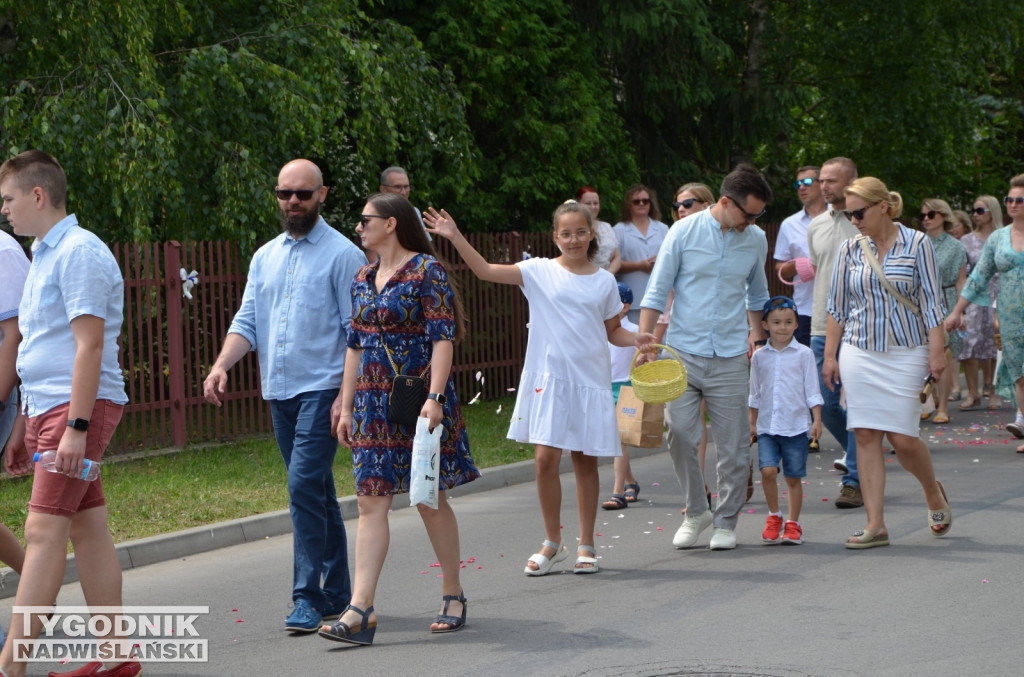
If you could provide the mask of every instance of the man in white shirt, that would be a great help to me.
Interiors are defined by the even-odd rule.
[[[828,209],[813,219],[808,227],[808,255],[819,283],[814,286],[810,347],[814,353],[820,379],[824,358],[824,350],[828,316],[827,307],[833,269],[837,253],[842,243],[858,234],[858,229],[845,217],[845,188],[857,178],[857,168],[853,161],[844,157],[836,157],[825,162],[820,169],[820,184],[824,199],[828,202]],[[822,407],[822,423],[843,447],[845,454],[843,459],[836,461],[835,466],[841,470],[845,468],[840,495],[835,502],[836,507],[842,509],[855,508],[863,506],[856,464],[856,445],[853,432],[846,429],[846,413],[841,403],[840,389],[831,390],[821,381],[821,393],[824,400]]]
[[[805,166],[798,169],[794,186],[803,205],[802,209],[784,220],[781,225],[774,249],[775,269],[780,278],[793,283],[792,297],[797,306],[798,328],[795,337],[799,343],[809,347],[811,320],[815,280],[808,256],[807,229],[813,218],[824,212],[827,206],[822,193],[818,166]]]

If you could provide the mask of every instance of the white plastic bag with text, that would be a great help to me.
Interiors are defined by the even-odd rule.
[[[410,488],[410,505],[416,505],[421,503],[433,509],[437,509],[438,505],[440,450],[440,442],[443,429],[440,424],[431,432],[429,428],[429,419],[422,417],[418,417],[413,445],[410,474],[411,479]]]

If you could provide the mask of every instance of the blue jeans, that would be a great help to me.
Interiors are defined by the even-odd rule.
[[[795,436],[787,436],[771,434],[757,434],[759,469],[770,467],[779,468],[781,463],[784,477],[791,478],[801,478],[806,477],[806,467],[808,452],[808,438],[806,432]]]
[[[815,356],[819,385],[824,402],[821,409],[821,417],[823,425],[840,443],[846,453],[846,464],[849,472],[842,477],[842,484],[859,487],[859,478],[857,473],[856,450],[854,431],[847,431],[847,421],[846,412],[841,403],[841,389],[837,386],[834,391],[829,389],[822,378],[822,373],[826,336],[812,336],[810,346]]]
[[[270,401],[275,436],[288,472],[289,505],[293,526],[293,600],[303,599],[320,612],[332,607],[345,607],[351,600],[351,587],[347,558],[347,537],[336,495],[332,467],[337,448],[337,440],[331,436],[330,410],[339,390],[305,392],[290,399]]]

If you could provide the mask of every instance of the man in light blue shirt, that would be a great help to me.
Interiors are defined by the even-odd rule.
[[[710,549],[730,549],[736,546],[735,530],[740,509],[745,502],[750,459],[748,439],[749,422],[747,400],[749,385],[747,354],[764,344],[765,335],[761,323],[761,310],[769,298],[765,268],[767,241],[763,230],[751,224],[762,215],[772,193],[764,177],[750,165],[740,165],[724,178],[719,199],[711,208],[689,216],[672,226],[659,253],[641,307],[640,332],[652,332],[659,315],[663,312],[670,291],[675,291],[671,318],[665,341],[680,354],[688,374],[688,389],[670,404],[669,450],[686,499],[686,516],[672,543],[678,548],[693,547],[702,531],[715,523]],[[704,398],[718,453],[717,473],[719,498],[713,515],[705,495],[698,454],[701,433],[700,401]]]
[[[85,460],[99,462],[119,423],[127,398],[118,358],[118,344],[123,318],[123,277],[110,249],[94,234],[80,227],[74,214],[67,214],[67,176],[57,160],[45,152],[29,149],[0,165],[2,209],[16,234],[33,238],[33,254],[17,313],[21,341],[18,347],[17,371],[22,383],[22,406],[26,419],[25,445],[29,453],[56,450],[53,473],[36,464],[25,527],[26,551],[14,608],[52,605],[64,576],[67,544],[70,537],[84,597],[88,607],[120,607],[122,603],[121,568],[108,527],[102,479],[81,480]],[[24,675],[27,663],[15,660],[13,647],[35,638],[42,628],[41,614],[31,614],[28,620],[20,610],[12,615],[9,639],[0,655],[0,672],[15,677]],[[137,660],[122,668],[116,660],[105,665],[96,661],[86,666],[89,675],[138,674]],[[105,613],[108,631],[118,622]],[[101,632],[99,639],[108,639],[113,632]]]
[[[252,259],[242,304],[228,330],[224,345],[203,385],[206,399],[219,407],[226,393],[227,370],[251,350],[257,350],[263,397],[270,401],[275,434],[287,468],[294,543],[293,610],[285,622],[286,631],[300,633],[316,632],[322,621],[338,617],[350,601],[351,589],[347,559],[347,539],[336,496],[332,468],[338,444],[333,436],[340,413],[340,393],[351,313],[351,284],[359,268],[367,263],[365,255],[355,245],[323,220],[319,210],[328,192],[318,166],[300,158],[285,165],[279,175],[276,193],[284,232],[258,250]]]

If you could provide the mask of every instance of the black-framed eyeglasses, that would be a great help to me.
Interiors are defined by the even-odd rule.
[[[1024,197],[1019,196],[1015,197],[1007,196],[1004,199],[1004,203],[1008,206],[1014,204],[1019,205],[1024,204]]]
[[[919,214],[919,219],[923,221],[924,220],[930,220],[936,217],[938,212],[934,210],[930,210],[930,211]]]
[[[793,188],[798,190],[802,186],[810,187],[814,183],[819,180],[811,177],[806,177],[802,179],[797,179],[793,184]]]
[[[274,188],[274,192],[278,200],[286,201],[290,200],[293,195],[297,197],[300,201],[309,201],[322,187],[322,185],[314,189],[310,190],[295,190]]]
[[[750,213],[745,210],[739,203],[736,199],[731,196],[725,196],[732,201],[736,207],[743,214],[747,221],[751,222],[761,217],[766,213],[767,209],[762,209],[759,213],[755,214]]]
[[[632,204],[637,206],[650,204],[650,198],[635,198],[631,200]]]
[[[845,210],[842,212],[846,217],[847,219],[851,221],[855,219],[858,220],[863,220],[866,211],[876,205],[871,205],[855,210]]]
[[[702,204],[705,202],[696,198],[688,198],[681,201],[673,202],[672,206],[675,211],[679,211],[680,207],[687,209],[690,209],[695,202],[699,202]]]
[[[989,212],[992,210],[985,208],[975,208],[971,210],[971,214],[979,215],[979,216],[987,212]]]
[[[382,215],[372,214],[361,214],[358,218],[359,222],[364,228],[368,226],[369,220],[372,218],[380,218],[384,219],[389,218]]]

